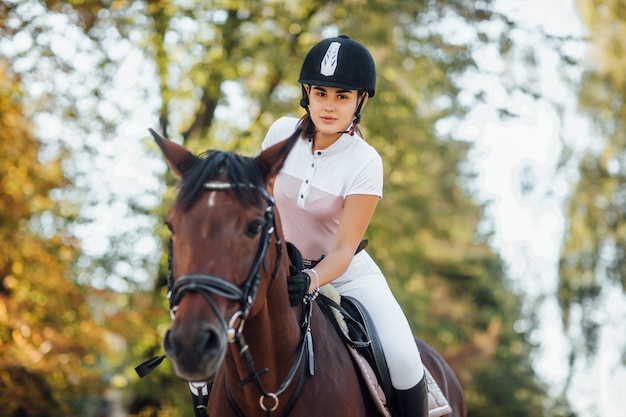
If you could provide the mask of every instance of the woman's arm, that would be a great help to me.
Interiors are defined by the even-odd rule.
[[[364,235],[370,222],[378,202],[379,197],[375,195],[354,194],[346,197],[343,213],[340,222],[337,235],[335,241],[331,250],[320,263],[316,265],[315,270],[319,278],[319,285],[322,286],[334,280],[346,271],[354,255],[356,250]],[[310,290],[314,289],[316,285],[314,277],[311,277],[311,281]]]

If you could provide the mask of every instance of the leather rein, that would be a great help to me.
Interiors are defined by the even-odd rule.
[[[282,241],[275,227],[274,208],[274,199],[265,188],[246,183],[233,183],[218,181],[211,181],[203,184],[205,190],[222,191],[240,189],[248,189],[258,192],[268,204],[265,213],[261,236],[253,264],[243,285],[239,287],[221,278],[206,274],[185,274],[174,281],[172,269],[173,253],[171,239],[169,245],[168,267],[170,271],[167,295],[170,307],[170,316],[174,319],[178,306],[187,292],[198,292],[207,300],[220,322],[227,335],[229,343],[234,343],[245,364],[249,375],[238,384],[240,388],[251,382],[255,385],[260,394],[259,405],[268,417],[279,407],[279,397],[290,385],[303,361],[308,362],[309,375],[314,375],[313,352],[310,324],[312,312],[312,302],[304,305],[302,317],[302,337],[299,343],[297,356],[289,372],[277,391],[268,393],[259,377],[268,371],[267,367],[256,371],[249,348],[245,341],[243,333],[245,322],[256,297],[260,279],[259,269],[266,257],[273,234],[276,238],[277,256],[271,278],[276,279],[282,256]],[[195,417],[208,417],[207,403],[211,387],[210,382],[189,382]],[[212,296],[218,296],[231,300],[239,301],[240,307],[228,321],[218,309]],[[161,355],[147,361],[135,368],[141,378],[161,363],[166,355]],[[302,371],[297,386],[281,415],[286,417],[291,410],[301,390],[306,374]],[[245,417],[236,403],[225,379],[225,387],[231,407],[239,417]]]

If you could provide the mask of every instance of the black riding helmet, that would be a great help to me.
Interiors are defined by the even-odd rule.
[[[376,81],[375,63],[369,51],[361,44],[345,35],[337,37],[325,39],[313,46],[304,59],[298,82],[306,84],[367,91],[370,97],[374,96]]]
[[[304,87],[305,84],[340,88],[352,90],[366,91],[370,97],[374,97],[376,82],[376,73],[374,60],[369,51],[361,44],[345,35],[324,39],[312,47],[303,61],[298,82],[302,84],[302,98],[299,104],[308,111],[308,96]],[[352,127],[360,122],[360,112],[364,98],[362,99],[355,113],[355,120]]]

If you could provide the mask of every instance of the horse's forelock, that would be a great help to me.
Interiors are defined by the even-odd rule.
[[[177,202],[184,210],[188,210],[197,200],[204,190],[204,184],[209,181],[220,179],[236,184],[253,184],[260,187],[264,186],[263,179],[257,163],[254,159],[231,152],[227,152],[211,150],[204,153],[187,169],[179,185]],[[247,207],[255,202],[257,197],[256,192],[247,188],[235,188],[236,195],[241,203]]]

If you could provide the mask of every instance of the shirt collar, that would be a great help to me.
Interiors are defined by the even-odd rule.
[[[344,133],[331,145],[325,149],[321,150],[317,150],[313,153],[317,156],[330,156],[338,153],[346,149],[352,144],[354,140],[358,140],[359,136],[356,135],[352,136],[346,133]],[[311,142],[308,143],[311,144]]]

